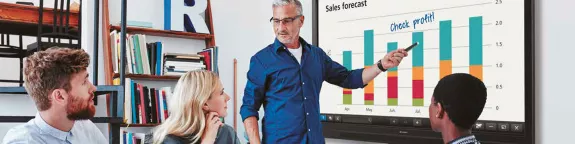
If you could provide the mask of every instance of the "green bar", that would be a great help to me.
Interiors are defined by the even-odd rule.
[[[413,32],[412,35],[412,43],[414,43],[418,42],[419,44],[413,48],[412,52],[413,54],[413,59],[412,63],[413,67],[422,67],[424,63],[423,47],[424,43],[423,36],[423,32]]]
[[[344,67],[345,67],[349,70],[353,69],[352,68],[352,52],[350,51],[343,51],[343,63]]]
[[[469,46],[470,61],[470,65],[482,65],[482,55],[483,57],[482,50],[483,41],[482,36],[483,36],[482,29],[482,17],[480,16],[478,17],[470,17],[469,20],[469,42],[470,48]]]
[[[388,98],[388,106],[397,106],[398,104],[398,99],[396,98]]]
[[[387,51],[388,53],[392,51],[397,50],[398,44],[397,42],[388,42],[387,47]],[[393,67],[393,68],[388,69],[388,71],[397,71],[397,67]]]
[[[372,30],[365,30],[364,33],[364,62],[365,66],[372,66],[374,63],[374,31]]]
[[[352,95],[348,94],[344,94],[343,97],[343,104],[352,104]]]
[[[374,105],[374,101],[372,100],[365,100],[364,103],[364,105]]]
[[[413,106],[423,106],[424,104],[424,100],[422,99],[413,99]]]
[[[451,20],[446,20],[448,21],[440,21],[440,29],[439,27],[440,35],[440,60],[452,60],[452,25]]]

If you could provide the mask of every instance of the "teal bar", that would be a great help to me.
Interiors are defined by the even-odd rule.
[[[365,30],[364,33],[364,62],[365,66],[372,66],[374,63],[374,31],[372,30]]]
[[[470,65],[482,65],[483,51],[482,52],[483,44],[483,32],[482,34],[483,26],[482,18],[483,17],[480,16],[476,17],[470,17],[469,20],[469,40],[470,48],[469,46],[470,58]]]
[[[387,45],[387,51],[388,53],[392,51],[397,50],[398,44],[397,42],[388,42]],[[397,71],[397,67],[392,67],[394,68],[391,68],[387,71]]]
[[[451,20],[446,20],[448,21],[440,21],[440,29],[439,27],[440,35],[440,60],[452,60],[452,25]]]
[[[419,44],[412,49],[413,60],[412,63],[414,67],[422,67],[424,64],[424,56],[423,52],[424,44],[423,36],[423,32],[413,32],[412,35],[412,43],[414,43],[418,42]]]
[[[352,52],[350,51],[343,51],[343,62],[344,68],[345,66],[348,70],[352,70]]]

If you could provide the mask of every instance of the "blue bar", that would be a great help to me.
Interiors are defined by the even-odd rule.
[[[469,50],[470,54],[470,65],[482,65],[482,56],[483,56],[482,52],[483,40],[482,35],[483,37],[482,28],[483,30],[482,25],[483,25],[481,16],[477,16],[479,17],[470,17],[469,20],[469,42],[470,46]]]
[[[365,66],[372,66],[374,63],[374,31],[372,30],[365,30],[364,33],[364,62]]]
[[[412,49],[413,60],[412,63],[414,67],[422,67],[424,64],[423,46],[424,44],[423,36],[423,32],[413,32],[412,35],[412,43],[414,43],[418,42],[419,44]]]
[[[343,51],[343,62],[344,68],[345,66],[348,70],[352,70],[352,51]]]
[[[446,20],[448,21],[440,21],[440,29],[439,27],[440,35],[440,60],[452,60],[452,25],[451,20]]]
[[[397,50],[398,44],[397,42],[388,42],[387,47],[387,51],[388,53],[392,51]],[[394,68],[391,68],[387,71],[397,71],[397,67],[392,67]]]

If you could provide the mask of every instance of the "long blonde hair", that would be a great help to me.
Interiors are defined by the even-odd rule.
[[[169,117],[160,125],[155,128],[153,132],[153,144],[160,144],[166,137],[166,136],[171,134],[176,136],[183,137],[196,144],[200,139],[206,127],[205,122],[206,117],[202,107],[209,99],[211,95],[215,90],[219,82],[219,78],[215,73],[208,71],[201,71],[192,71],[188,72],[179,79],[174,89],[174,93],[168,100]]]

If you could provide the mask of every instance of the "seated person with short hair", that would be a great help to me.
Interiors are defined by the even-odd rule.
[[[95,116],[95,108],[93,99],[95,96],[96,87],[88,80],[89,76],[86,70],[90,62],[89,55],[81,49],[57,48],[51,48],[44,51],[37,52],[26,59],[24,70],[26,90],[35,103],[38,111],[34,119],[25,124],[13,128],[8,131],[3,140],[3,144],[37,143],[46,144],[98,144],[109,143],[99,129],[89,119]]]
[[[481,80],[471,75],[462,73],[457,73],[446,76],[439,81],[433,93],[432,102],[429,108],[430,121],[432,129],[437,132],[441,132],[444,143],[449,144],[478,144],[480,143],[471,132],[471,127],[477,120],[483,111],[487,97],[487,92],[486,87]]]

